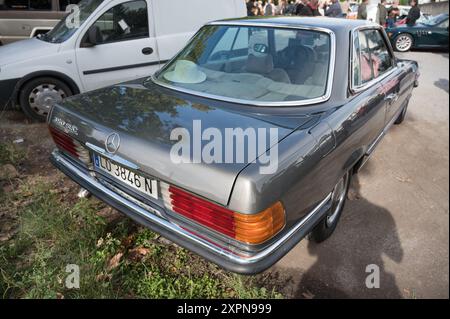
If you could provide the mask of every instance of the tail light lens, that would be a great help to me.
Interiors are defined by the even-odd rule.
[[[283,205],[278,201],[271,207],[258,214],[252,215],[246,215],[234,212],[218,205],[205,200],[198,197],[176,187],[162,183],[161,189],[165,204],[170,210],[206,227],[241,242],[249,244],[260,244],[270,239],[283,229],[285,222],[285,213]]]
[[[79,142],[63,132],[52,127],[49,128],[50,133],[57,147],[76,158],[80,160],[83,164],[89,165],[91,162],[89,151],[85,148]]]

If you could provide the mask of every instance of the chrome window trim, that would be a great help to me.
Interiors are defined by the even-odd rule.
[[[335,69],[336,55],[336,38],[335,33],[331,30],[326,28],[302,26],[294,26],[286,24],[239,22],[212,22],[205,25],[208,26],[237,26],[260,27],[280,29],[303,30],[314,31],[328,34],[330,38],[330,55],[328,78],[326,84],[326,91],[324,95],[316,98],[296,101],[260,102],[256,101],[234,98],[199,92],[194,90],[187,89],[164,83],[160,81],[156,78],[164,69],[151,76],[150,78],[155,84],[172,90],[196,96],[203,97],[215,100],[240,104],[244,104],[254,106],[274,107],[293,106],[299,106],[323,103],[329,100],[332,93]],[[184,49],[191,44],[195,36],[194,36],[179,53],[166,64],[166,66],[176,60]]]
[[[351,93],[356,94],[366,90],[384,79],[392,74],[397,68],[395,55],[391,44],[386,34],[381,26],[377,25],[367,25],[354,28],[351,32],[350,41],[351,48],[350,48],[349,71],[349,85]],[[374,30],[381,32],[382,38],[383,38],[391,58],[393,65],[390,69],[381,75],[375,78],[370,81],[365,83],[358,86],[355,86],[353,82],[354,78],[354,74],[353,61],[355,51],[353,45],[356,38],[359,40],[359,31]]]

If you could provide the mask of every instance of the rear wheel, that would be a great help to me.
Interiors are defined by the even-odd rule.
[[[314,240],[315,242],[320,243],[328,239],[332,234],[335,230],[342,214],[346,201],[350,183],[350,172],[348,172],[341,179],[337,184],[334,189],[332,195],[331,202],[332,200],[331,206],[325,217],[322,220],[315,228],[310,235],[310,239]]]
[[[405,52],[409,51],[412,47],[414,42],[414,40],[411,35],[406,33],[401,33],[403,34],[399,34],[395,39],[395,48],[396,50],[401,52]]]
[[[54,104],[60,102],[65,98],[73,94],[68,85],[57,79],[50,77],[43,77],[34,79],[26,83],[21,90],[19,97],[20,106],[25,114],[30,118],[36,121],[45,121],[48,114]]]

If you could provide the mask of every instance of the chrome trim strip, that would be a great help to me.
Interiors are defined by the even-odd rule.
[[[87,147],[92,151],[101,155],[111,160],[112,161],[125,166],[133,170],[139,170],[140,167],[133,163],[117,155],[112,155],[107,152],[102,148],[88,142],[84,144]]]
[[[272,253],[288,240],[330,201],[331,197],[331,193],[322,201],[304,218],[288,232],[267,248],[262,251],[250,256],[243,256],[219,246],[196,235],[174,224],[167,221],[156,215],[150,213],[141,207],[112,191],[103,185],[90,175],[83,172],[60,155],[58,151],[55,151],[51,154],[56,161],[63,165],[75,175],[94,188],[110,197],[110,198],[151,222],[179,236],[181,240],[187,240],[192,242],[205,250],[212,252],[233,262],[242,265],[247,265],[255,263],[263,259]]]
[[[264,27],[298,30],[306,30],[320,32],[328,34],[330,37],[330,58],[328,71],[328,77],[326,87],[326,91],[324,95],[320,97],[312,99],[296,101],[291,101],[285,102],[281,101],[277,102],[261,102],[227,97],[204,93],[193,90],[182,88],[159,81],[156,76],[165,69],[163,69],[150,77],[153,82],[158,85],[172,90],[196,96],[204,97],[215,100],[229,102],[239,104],[245,104],[255,106],[267,106],[271,107],[294,106],[310,105],[313,104],[324,103],[330,99],[332,92],[334,78],[336,57],[336,38],[335,34],[332,30],[325,28],[302,26],[297,26],[278,24],[270,24],[243,22],[212,22],[206,25],[223,26],[241,26]],[[166,64],[166,66],[173,62],[184,51],[184,47],[175,57]],[[185,47],[189,46],[195,38],[194,36]]]

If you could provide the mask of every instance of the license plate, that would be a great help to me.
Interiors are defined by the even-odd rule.
[[[155,199],[158,199],[158,181],[147,178],[124,167],[115,163],[110,160],[98,155],[94,155],[94,160],[96,168],[117,180],[125,184],[133,189],[138,191]]]

